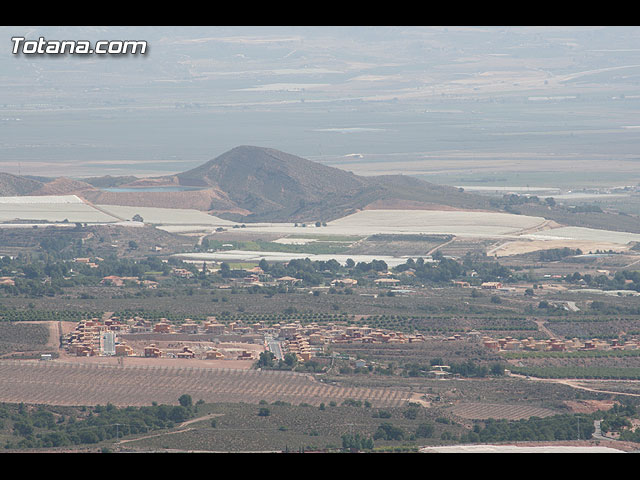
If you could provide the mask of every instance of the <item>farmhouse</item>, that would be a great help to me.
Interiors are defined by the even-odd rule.
[[[154,333],[172,333],[173,329],[173,326],[164,319],[161,319],[160,323],[155,324],[153,330]]]
[[[143,280],[142,283],[147,288],[151,289],[155,289],[158,287],[159,283],[155,281],[147,280]]]
[[[198,332],[198,324],[191,322],[186,322],[180,326],[180,332],[182,333],[197,334]]]
[[[496,290],[502,288],[502,283],[500,282],[485,282],[481,284],[481,288],[485,289]]]
[[[204,324],[204,328],[206,332],[206,333],[210,333],[216,335],[220,335],[224,334],[225,330],[225,329],[224,325],[219,323],[213,322],[207,322]]]
[[[213,360],[222,359],[226,356],[216,349],[210,349],[212,350],[208,350],[205,354],[205,359],[209,360]]]
[[[279,335],[281,338],[288,339],[292,338],[299,332],[300,326],[300,325],[293,323],[292,323],[281,327],[279,331]]]
[[[251,360],[255,359],[255,355],[251,352],[247,351],[243,351],[237,356],[237,360]]]
[[[133,350],[129,345],[122,343],[115,345],[115,355],[118,356],[129,356],[134,354]]]
[[[172,273],[182,278],[190,278],[194,276],[194,274],[189,270],[181,268],[172,268]]]
[[[123,278],[118,276],[113,275],[111,276],[106,276],[101,280],[100,284],[105,285],[117,286],[118,287],[124,286],[124,280]]]
[[[0,286],[15,286],[15,282],[12,278],[8,277],[0,277]]]
[[[176,357],[180,358],[184,358],[191,359],[195,358],[195,354],[193,350],[192,350],[188,347],[184,346],[182,351],[177,353]]]
[[[163,352],[154,344],[152,344],[144,348],[144,357],[149,358],[161,358],[163,354]]]
[[[259,275],[255,274],[251,274],[244,277],[243,280],[244,283],[252,284],[256,284],[260,282],[260,278]]]

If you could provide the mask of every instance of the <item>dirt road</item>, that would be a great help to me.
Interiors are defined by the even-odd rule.
[[[534,323],[536,323],[538,330],[546,334],[551,339],[556,339],[556,337],[545,325],[546,321],[542,320],[534,320]]]
[[[525,379],[525,378],[531,381],[536,381],[560,384],[568,386],[572,388],[583,390],[596,393],[603,393],[615,395],[620,395],[640,397],[640,393],[620,392],[593,388],[579,384],[582,383],[589,382],[589,380],[558,379],[530,377],[523,375],[511,373],[510,377],[515,377]],[[640,380],[626,380],[626,382],[640,384]],[[606,382],[608,380],[601,380],[597,380],[598,383]]]
[[[210,414],[205,416],[192,419],[186,421],[177,426],[177,430],[166,432],[161,432],[129,439],[125,439],[117,441],[114,445],[122,445],[128,443],[150,438],[180,433],[192,430],[194,428],[184,428],[194,423],[208,420],[217,417],[225,415],[223,414]]]

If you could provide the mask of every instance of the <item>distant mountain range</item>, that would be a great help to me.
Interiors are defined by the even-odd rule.
[[[487,197],[461,191],[457,188],[437,185],[405,175],[361,176],[273,149],[251,146],[239,146],[193,169],[174,175],[140,179],[133,177],[97,177],[80,181],[62,177],[54,179],[26,177],[0,173],[0,195],[36,195],[75,194],[94,204],[108,204],[173,208],[192,208],[209,212],[227,219],[250,222],[317,221],[329,221],[365,208],[444,209],[474,209],[493,210]],[[107,191],[102,189],[114,187],[124,191]]]

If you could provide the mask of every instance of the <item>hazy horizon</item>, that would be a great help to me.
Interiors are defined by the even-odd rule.
[[[521,172],[521,183],[537,180],[532,171],[568,171],[597,172],[598,179],[616,184],[616,173],[631,182],[640,181],[637,166],[637,117],[640,110],[640,28],[575,26],[533,27],[26,27],[0,27],[6,45],[0,60],[0,171],[16,174],[50,176],[159,175],[189,170],[241,144],[273,148],[361,174],[403,173],[449,184],[464,182],[471,175],[497,179],[496,172]],[[145,39],[150,46],[146,56],[12,55],[10,37],[54,40]],[[601,173],[607,164],[616,165],[616,172]],[[553,180],[540,178],[541,185]]]

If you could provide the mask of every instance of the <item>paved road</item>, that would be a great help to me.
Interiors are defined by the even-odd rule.
[[[274,354],[277,360],[283,360],[284,358],[281,347],[280,342],[276,340],[271,337],[267,337],[266,339],[269,350],[270,351]]]
[[[601,420],[594,420],[594,426],[595,430],[592,436],[594,439],[601,440],[611,440],[602,435],[601,426]]]

